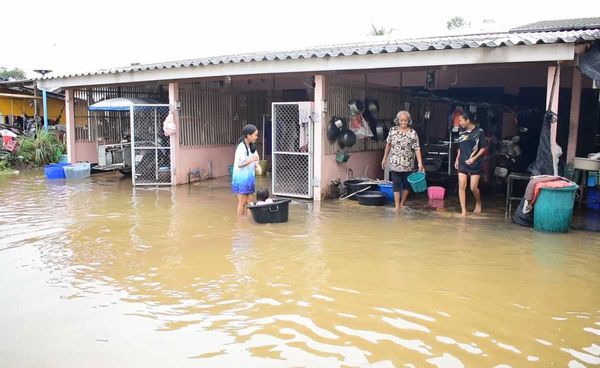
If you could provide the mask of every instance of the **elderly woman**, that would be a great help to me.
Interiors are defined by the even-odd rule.
[[[409,194],[409,190],[408,176],[415,171],[415,157],[418,164],[419,171],[424,172],[423,164],[418,135],[414,129],[410,128],[410,114],[406,111],[399,111],[396,117],[397,125],[391,128],[387,139],[387,143],[381,165],[384,170],[389,154],[390,162],[389,161],[390,177],[393,183],[395,206],[396,211],[403,209]]]

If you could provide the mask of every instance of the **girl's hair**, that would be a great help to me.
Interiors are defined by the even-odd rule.
[[[256,126],[252,124],[247,124],[242,130],[242,134],[238,142],[238,144],[240,143],[244,143],[246,150],[247,156],[250,152],[253,153],[256,151],[256,144],[252,143],[248,146],[245,142],[245,138],[249,135],[253,134],[258,130]]]
[[[475,115],[471,112],[467,110],[465,110],[462,112],[462,116],[464,120],[469,120],[471,123],[476,124],[476,119]]]
[[[257,201],[265,201],[269,196],[269,191],[267,188],[263,188],[258,190],[256,195]]]

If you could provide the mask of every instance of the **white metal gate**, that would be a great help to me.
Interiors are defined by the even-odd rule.
[[[170,150],[170,138],[163,133],[163,123],[169,112],[169,105],[155,104],[150,104],[146,105],[134,105],[130,107],[131,130],[132,174],[133,185],[170,185],[172,168]]]
[[[313,118],[314,102],[296,102],[292,103],[272,103],[272,177],[273,193],[276,195],[303,198],[312,198],[313,194],[313,131],[314,125]]]

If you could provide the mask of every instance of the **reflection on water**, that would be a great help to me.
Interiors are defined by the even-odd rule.
[[[316,206],[303,202],[293,202],[288,224],[258,225],[235,216],[236,201],[223,179],[170,189],[133,189],[128,181],[109,173],[81,183],[47,182],[37,173],[0,179],[0,331],[0,357],[0,367],[140,366],[265,367],[451,367],[600,366],[600,238],[596,233],[574,232],[567,235],[547,235],[504,224],[501,212],[461,221],[444,211],[414,202],[413,210],[397,215],[383,208],[360,207],[356,202],[326,202]]]

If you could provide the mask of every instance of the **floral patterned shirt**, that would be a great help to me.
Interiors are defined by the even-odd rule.
[[[416,131],[410,128],[405,132],[401,132],[399,126],[395,126],[390,129],[387,139],[387,143],[392,145],[389,155],[389,167],[391,171],[400,172],[410,172],[414,171],[416,159],[414,151],[420,149],[419,140]]]

